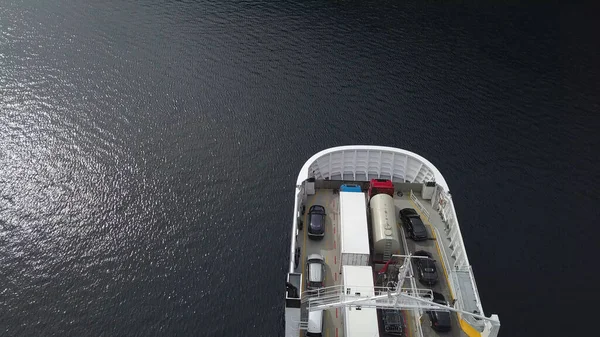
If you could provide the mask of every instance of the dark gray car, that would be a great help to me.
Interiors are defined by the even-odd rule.
[[[313,205],[309,210],[308,228],[307,233],[310,239],[322,239],[325,234],[326,212],[324,207],[320,205]]]
[[[439,332],[446,332],[451,330],[451,318],[449,310],[438,310],[434,311],[426,311],[430,319],[432,329]],[[443,305],[448,306],[447,302],[442,294],[433,291],[433,302]]]
[[[416,241],[426,240],[428,237],[427,231],[425,225],[420,218],[419,214],[415,210],[411,208],[405,208],[400,211],[399,214],[405,229],[409,235],[409,237]]]
[[[436,266],[431,253],[421,250],[414,253],[413,256],[419,257],[413,259],[417,272],[418,279],[422,284],[430,286],[436,284],[438,280],[438,275]]]

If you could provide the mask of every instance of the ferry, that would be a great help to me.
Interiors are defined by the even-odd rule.
[[[408,337],[441,336],[498,337],[500,322],[497,314],[486,315],[479,297],[472,266],[470,265],[450,191],[445,179],[435,166],[422,156],[406,150],[384,146],[352,145],[326,149],[312,156],[303,166],[297,178],[291,237],[289,268],[286,278],[285,307],[285,336],[369,337],[402,336]]]

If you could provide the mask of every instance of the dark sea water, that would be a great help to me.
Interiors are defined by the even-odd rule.
[[[283,297],[296,175],[306,159],[323,148],[348,144],[373,144],[400,147],[422,154],[439,168],[450,185],[486,314],[498,313],[502,323],[501,336],[575,336],[584,331],[594,334],[594,310],[584,309],[598,302],[598,257],[600,118],[600,46],[593,11],[586,8],[553,6],[401,4],[397,1],[36,1],[0,0],[0,336],[281,336],[283,332]]]

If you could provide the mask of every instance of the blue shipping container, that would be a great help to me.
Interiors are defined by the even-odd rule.
[[[362,188],[358,185],[350,184],[343,184],[342,186],[341,184],[340,191],[343,192],[362,192],[361,189]]]

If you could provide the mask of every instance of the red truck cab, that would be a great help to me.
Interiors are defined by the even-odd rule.
[[[381,179],[371,179],[370,182],[368,193],[370,198],[375,195],[380,194],[387,194],[391,196],[392,198],[394,195],[394,188],[393,184],[391,180]]]

